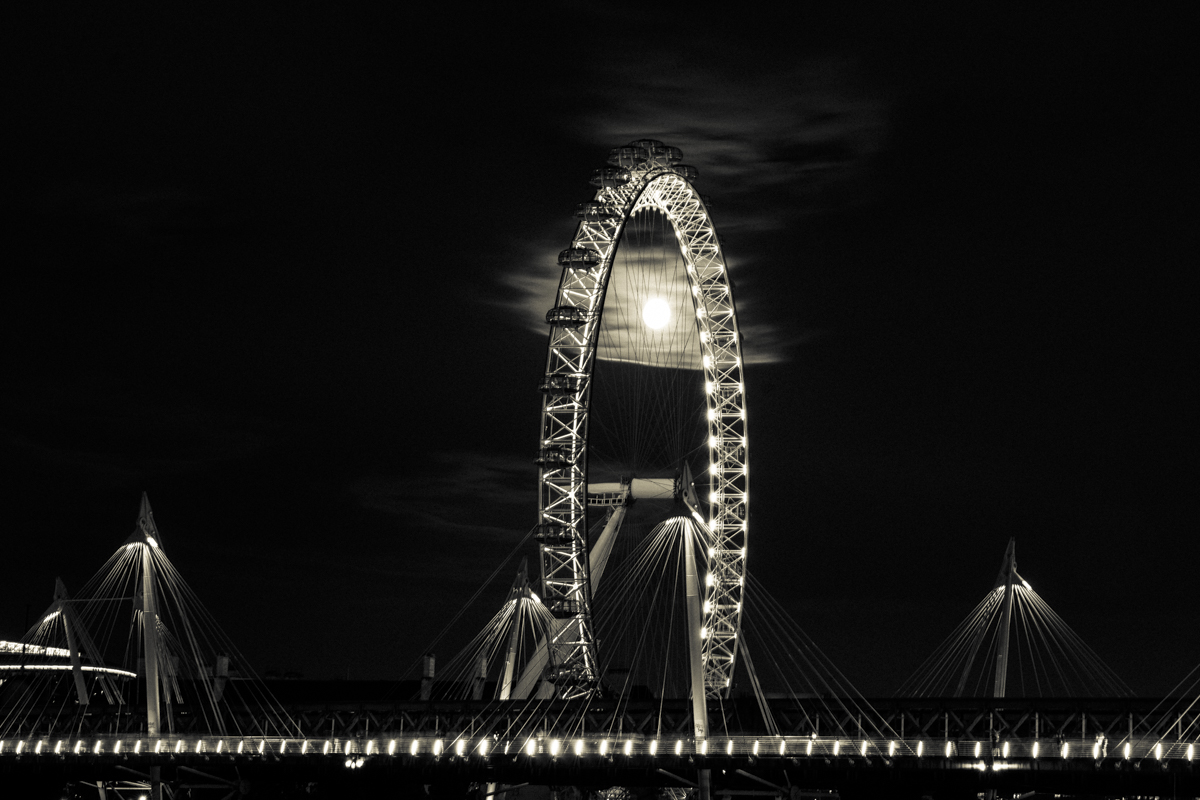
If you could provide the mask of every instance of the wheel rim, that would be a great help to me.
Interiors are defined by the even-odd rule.
[[[551,326],[543,384],[539,489],[539,535],[543,599],[560,622],[550,644],[550,671],[561,697],[591,694],[599,680],[596,647],[591,625],[591,602],[587,553],[587,500],[590,405],[602,316],[621,236],[632,216],[655,211],[668,222],[677,240],[692,304],[707,425],[707,496],[702,498],[713,543],[708,552],[704,625],[704,678],[706,695],[715,696],[727,692],[736,662],[745,569],[748,526],[748,454],[744,368],[731,287],[720,242],[705,204],[690,182],[696,170],[679,164],[680,152],[650,139],[612,151],[609,168],[595,172],[596,197],[576,210],[580,221],[570,248],[559,255],[563,270],[554,308],[546,316]]]

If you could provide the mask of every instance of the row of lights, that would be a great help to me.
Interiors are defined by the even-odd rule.
[[[156,740],[152,752],[146,739],[146,753],[206,753],[206,741],[198,738],[192,746],[182,738],[176,740],[173,747],[164,739]],[[81,738],[71,746],[68,740],[58,740],[51,751],[58,756],[66,753],[98,755],[104,753],[104,740],[98,738],[89,749]],[[540,741],[545,743],[545,752],[554,757],[561,755],[569,748],[563,740],[553,738],[547,742],[531,737],[517,750],[531,757],[538,753]],[[627,756],[633,755],[634,739],[614,740],[601,739],[596,752],[603,757],[620,752]],[[351,756],[355,741],[347,739],[340,748],[332,740],[325,740],[320,748],[323,755]],[[18,756],[28,751],[36,755],[42,754],[49,744],[45,739],[32,742],[18,739],[12,752]],[[230,752],[263,754],[268,746],[265,740],[247,746],[246,740],[240,740]],[[141,754],[144,740],[135,740],[132,750],[125,747],[124,740],[117,739],[112,754],[130,753]],[[444,739],[433,739],[427,751],[435,757],[447,752]],[[460,757],[467,755],[468,740],[458,739],[451,742],[453,753]],[[576,739],[570,748],[577,757],[585,754],[586,746],[584,739]],[[412,739],[407,747],[408,754],[414,756],[421,754],[421,739]],[[945,740],[944,751],[945,758],[954,757],[957,748],[955,740]],[[480,756],[487,756],[491,747],[489,739],[482,739],[475,748]],[[376,740],[369,740],[363,754],[383,754]],[[1065,759],[1070,758],[1071,742],[1061,742],[1058,757]],[[294,753],[306,756],[310,751],[310,742],[304,739]],[[863,739],[858,742],[858,755],[867,756],[870,740]],[[658,755],[659,740],[649,740],[647,749],[650,756]],[[704,756],[708,754],[708,740],[700,740],[695,753]],[[1031,750],[1032,759],[1042,757],[1040,741],[1034,741]],[[395,756],[399,742],[392,738],[386,748],[387,755]],[[1154,744],[1154,758],[1162,761],[1164,754],[1163,743]],[[842,740],[833,740],[831,751],[835,757],[842,753]],[[1101,744],[1098,740],[1092,746],[1092,759],[1101,759]],[[1125,742],[1121,756],[1128,761],[1132,755],[1132,744]],[[888,757],[895,756],[899,742],[890,740],[887,747]],[[677,739],[674,745],[674,755],[683,755],[684,739]],[[975,741],[972,759],[980,759],[982,752],[982,742]],[[805,756],[813,755],[815,741],[810,738],[805,743]],[[786,740],[779,740],[778,756],[788,755]],[[1186,760],[1194,761],[1195,745],[1187,744]],[[1010,756],[1010,742],[1002,743],[1001,756],[1006,759]],[[347,766],[362,767],[362,757],[347,759]],[[760,756],[760,740],[754,740],[751,749],[752,756]],[[225,749],[225,740],[217,739],[214,753],[221,754]],[[925,742],[919,739],[914,753],[923,758]],[[726,755],[733,755],[735,742],[729,738],[725,748]],[[288,739],[279,744],[279,755],[288,754]],[[503,755],[509,754],[512,743],[503,743]],[[0,740],[0,755],[5,753],[7,743]]]

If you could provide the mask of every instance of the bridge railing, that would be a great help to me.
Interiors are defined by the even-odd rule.
[[[361,761],[368,758],[449,759],[693,759],[869,759],[885,763],[891,759],[938,760],[966,768],[991,769],[1022,768],[1038,761],[1080,762],[1114,760],[1193,761],[1197,741],[1146,737],[1113,741],[1102,738],[1007,739],[988,741],[976,739],[898,739],[798,736],[731,736],[698,740],[690,737],[601,734],[567,737],[545,734],[508,738],[493,736],[412,736],[384,732],[369,738],[276,738],[187,735],[152,737],[97,735],[77,737],[31,737],[0,740],[0,759],[105,757],[138,758],[170,757],[289,758],[335,758]]]

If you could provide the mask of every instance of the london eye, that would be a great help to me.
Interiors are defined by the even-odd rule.
[[[720,241],[706,202],[693,186],[698,170],[683,164],[680,150],[646,138],[612,150],[606,166],[593,172],[594,197],[576,207],[576,233],[557,259],[562,272],[554,305],[545,316],[549,329],[539,444],[539,538],[543,600],[554,618],[543,674],[558,697],[584,696],[596,690],[605,666],[598,651],[593,597],[619,529],[643,527],[634,538],[648,543],[657,535],[677,539],[681,580],[690,588],[678,622],[689,640],[693,702],[727,695],[737,661],[745,577],[748,512],[748,465],[744,365],[731,285]],[[619,645],[606,639],[605,651]]]

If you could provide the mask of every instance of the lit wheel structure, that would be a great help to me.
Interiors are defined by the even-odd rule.
[[[547,314],[550,332],[545,374],[540,387],[544,396],[541,422],[538,532],[544,601],[557,621],[548,648],[547,678],[562,699],[595,693],[600,675],[591,620],[591,589],[587,541],[589,417],[601,319],[621,236],[632,216],[644,211],[656,212],[669,222],[683,262],[695,323],[703,381],[699,388],[707,420],[707,492],[701,492],[698,514],[708,530],[703,631],[703,680],[706,697],[723,696],[729,689],[737,657],[745,571],[748,516],[748,464],[744,368],[732,291],[718,235],[705,203],[692,184],[697,169],[680,164],[681,151],[654,140],[639,140],[610,152],[609,166],[595,171],[590,182],[598,188],[593,200],[577,207],[578,227],[570,247],[560,253],[561,279],[554,307]]]

